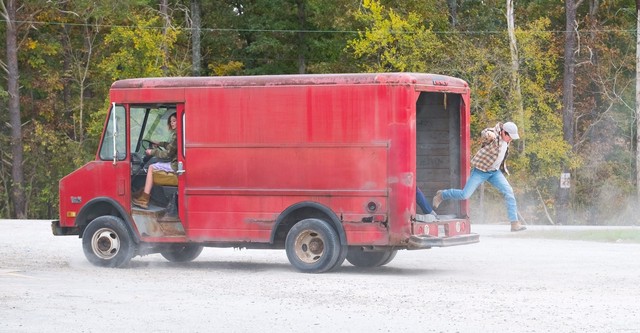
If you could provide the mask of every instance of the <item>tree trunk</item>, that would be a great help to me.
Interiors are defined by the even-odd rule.
[[[450,22],[453,29],[455,29],[457,25],[457,0],[447,0],[447,3],[449,8]]]
[[[7,26],[6,37],[6,48],[8,87],[9,100],[8,105],[10,119],[11,133],[12,169],[12,188],[11,195],[13,203],[14,212],[13,216],[19,219],[26,219],[26,204],[24,188],[24,178],[22,166],[23,162],[23,151],[21,125],[20,102],[19,88],[18,83],[19,73],[17,55],[17,35],[16,12],[16,0],[7,0],[4,14]]]
[[[167,62],[169,58],[169,55],[167,39],[167,32],[170,26],[170,18],[168,12],[168,0],[161,0],[160,5],[160,11],[163,18],[163,36],[162,51],[163,56],[162,63],[162,69],[164,76],[168,76],[168,67]]]
[[[192,34],[191,38],[192,40],[192,76],[201,76],[201,24],[200,5],[199,0],[191,0],[191,20]]]
[[[306,74],[306,60],[305,56],[306,46],[306,38],[305,31],[306,23],[305,0],[297,0],[297,11],[300,30],[297,34],[298,42],[298,70],[299,74]]]
[[[511,83],[512,85],[511,92],[513,103],[516,109],[518,119],[514,121],[518,123],[521,139],[518,143],[524,152],[525,147],[525,121],[523,101],[519,77],[519,60],[516,36],[515,35],[515,23],[514,4],[514,0],[506,0],[507,12],[507,17],[508,31],[511,59]]]
[[[97,33],[93,34],[91,26],[88,20],[85,20],[84,33],[85,33],[84,44],[84,50],[86,54],[86,61],[82,61],[85,59],[78,59],[79,63],[77,64],[78,68],[77,78],[80,90],[79,103],[79,139],[80,143],[84,142],[84,105],[85,93],[87,89],[87,82],[89,78],[89,71],[93,53],[93,43]]]
[[[640,128],[640,33],[636,33],[636,103],[635,107],[636,129],[636,183],[637,199],[640,204],[640,132],[639,134]],[[640,31],[640,0],[636,0],[636,11],[637,23],[636,21],[637,32]]]
[[[70,77],[72,58],[70,51],[71,47],[66,44],[68,44],[66,36],[69,36],[69,28],[66,24],[61,27],[64,32],[60,42],[63,46],[65,50],[63,54],[63,74],[62,78],[63,90],[62,96],[63,112],[63,116],[60,122],[67,123],[73,123],[73,111],[71,103],[72,95],[71,81]],[[72,133],[68,131],[68,135],[75,140],[76,138],[76,128],[74,124]]]
[[[575,66],[576,30],[576,10],[581,1],[569,0],[565,0],[566,22],[564,58],[563,97],[563,138],[573,149],[574,145],[574,95],[573,87],[575,79]],[[556,207],[557,223],[562,224],[567,224],[569,217],[570,188],[566,185],[569,183],[560,181],[558,190]],[[570,174],[569,166],[563,164],[562,169],[562,174]]]

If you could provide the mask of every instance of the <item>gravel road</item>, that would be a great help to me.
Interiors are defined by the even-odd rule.
[[[206,248],[196,261],[185,264],[169,263],[159,255],[136,257],[126,269],[95,268],[84,257],[79,238],[72,236],[52,236],[49,221],[19,220],[0,220],[0,332],[396,332],[640,332],[640,244],[607,243],[526,238],[509,232],[507,225],[473,225],[473,230],[481,235],[479,244],[418,251],[401,251],[389,265],[374,269],[361,269],[345,263],[338,271],[319,275],[301,274],[291,267],[283,250],[246,250]]]

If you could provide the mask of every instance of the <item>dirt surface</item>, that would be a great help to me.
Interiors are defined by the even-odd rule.
[[[480,244],[418,251],[401,251],[389,265],[373,269],[361,269],[345,263],[337,272],[314,275],[298,273],[290,265],[283,250],[246,250],[206,248],[194,262],[185,264],[168,263],[160,254],[134,258],[127,269],[94,268],[84,257],[79,238],[72,236],[52,236],[48,221],[0,220],[0,332],[299,332],[303,331],[318,332],[640,332],[640,244],[605,243],[524,238],[508,232],[508,226],[473,225],[474,231],[481,235]]]

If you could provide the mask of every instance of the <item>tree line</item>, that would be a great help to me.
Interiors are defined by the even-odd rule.
[[[0,98],[0,217],[27,218],[56,218],[58,202],[58,180],[87,161],[93,159],[108,106],[108,89],[114,80],[134,77],[260,75],[271,74],[373,72],[431,72],[459,77],[469,82],[472,92],[472,138],[483,128],[508,119],[518,123],[522,139],[516,142],[511,157],[512,182],[521,207],[521,213],[528,222],[574,224],[631,224],[639,221],[631,209],[638,199],[636,84],[637,6],[631,0],[571,0],[559,1],[471,0],[131,0],[106,1],[84,0],[2,0],[0,34],[4,40],[2,66],[5,79]]]

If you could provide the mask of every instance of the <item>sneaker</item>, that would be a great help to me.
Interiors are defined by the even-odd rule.
[[[442,195],[442,190],[438,190],[432,201],[432,206],[433,210],[437,209],[440,204],[441,204],[443,200]]]

